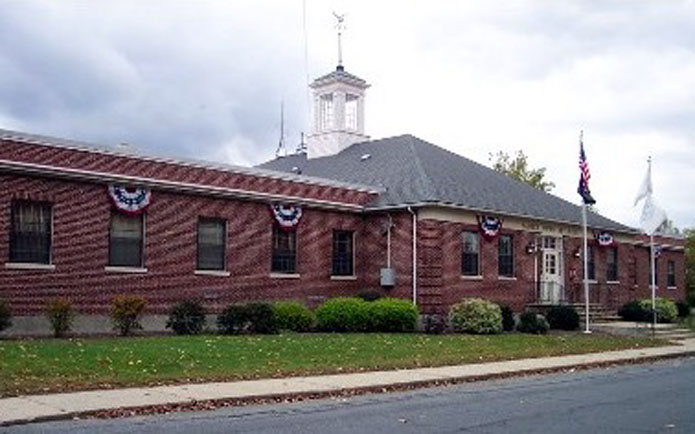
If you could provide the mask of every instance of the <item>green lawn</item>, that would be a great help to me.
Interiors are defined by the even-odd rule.
[[[208,335],[190,337],[174,336],[57,340],[53,339],[0,341],[0,396],[126,386],[260,378],[458,364],[580,353],[662,345],[664,341],[597,335],[565,334],[540,336],[516,334],[489,336],[401,334],[282,334],[259,336],[230,336]]]

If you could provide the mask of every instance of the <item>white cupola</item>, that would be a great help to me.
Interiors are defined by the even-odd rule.
[[[312,130],[307,139],[307,158],[316,158],[335,154],[355,143],[370,139],[365,133],[364,114],[364,103],[365,91],[369,86],[366,81],[345,71],[342,65],[338,65],[336,70],[313,81],[310,86],[313,94],[313,121]]]

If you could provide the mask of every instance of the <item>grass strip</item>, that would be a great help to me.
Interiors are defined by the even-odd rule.
[[[509,334],[486,336],[462,335],[386,334],[291,334],[244,336],[222,336],[218,335],[72,339],[47,339],[0,341],[0,397],[17,395],[147,385],[268,378],[477,363],[506,360],[555,356],[665,345],[665,341],[648,338],[619,337],[599,334],[587,335],[569,333],[544,335]]]

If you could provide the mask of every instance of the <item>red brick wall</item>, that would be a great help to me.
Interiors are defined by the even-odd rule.
[[[357,257],[356,270],[358,279],[354,281],[331,281],[332,231],[336,229],[355,230],[357,248],[376,253],[384,238],[374,232],[375,224],[365,224],[364,218],[357,214],[324,211],[306,208],[298,230],[298,271],[302,277],[298,279],[270,278],[272,218],[267,204],[169,193],[155,190],[146,215],[145,267],[149,270],[144,274],[107,273],[104,269],[108,261],[108,230],[111,208],[105,186],[0,174],[0,264],[9,259],[10,204],[13,197],[53,202],[54,227],[52,253],[55,271],[17,270],[0,267],[0,296],[11,301],[15,314],[39,314],[47,298],[58,296],[68,296],[82,313],[106,313],[112,296],[122,293],[140,294],[148,299],[150,313],[163,313],[176,301],[188,296],[204,298],[209,306],[216,309],[233,301],[280,299],[298,299],[313,305],[325,297],[354,294],[365,285],[378,285],[378,263],[368,256]],[[193,275],[196,265],[196,233],[198,216],[225,218],[228,222],[228,237],[227,244],[229,277]]]
[[[4,159],[19,162],[45,165],[60,168],[76,169],[179,182],[282,195],[303,197],[313,199],[353,204],[365,204],[372,200],[374,195],[367,192],[347,188],[276,179],[271,177],[256,176],[188,165],[154,161],[141,158],[125,156],[116,156],[105,153],[76,150],[50,146],[2,140],[0,144],[0,159]]]

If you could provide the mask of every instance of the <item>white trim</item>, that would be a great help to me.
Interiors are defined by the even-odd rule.
[[[116,273],[139,274],[143,274],[148,272],[148,269],[143,267],[139,267],[117,266],[105,266],[104,271],[108,273]]]
[[[365,209],[362,205],[302,197],[268,193],[262,192],[173,181],[162,180],[151,178],[77,169],[57,167],[0,159],[0,169],[24,173],[44,175],[99,182],[99,183],[110,182],[130,183],[143,185],[152,188],[186,193],[203,194],[212,196],[231,197],[241,199],[261,200],[273,202],[290,202],[305,205],[312,205],[317,207],[360,212]]]
[[[462,275],[460,276],[462,280],[479,281],[483,280],[483,276],[481,275]]]
[[[143,155],[131,152],[121,152],[112,149],[100,148],[97,144],[24,133],[15,131],[0,129],[0,139],[19,143],[65,149],[96,154],[135,159],[159,163],[170,164],[180,166],[222,171],[235,174],[254,176],[298,183],[306,183],[315,185],[344,188],[356,191],[376,194],[385,192],[385,188],[363,184],[344,182],[323,178],[296,174],[266,169],[252,168],[240,166],[216,164],[211,162],[178,159]]]
[[[13,262],[6,262],[4,265],[6,269],[25,270],[33,270],[52,271],[56,268],[54,264],[33,263]]]
[[[502,276],[498,276],[498,280],[505,281],[516,281],[517,279],[517,277]]]
[[[523,214],[519,214],[511,212],[465,206],[453,204],[437,202],[418,202],[410,205],[402,204],[388,205],[371,207],[369,206],[365,207],[366,212],[388,211],[393,210],[400,210],[409,208],[437,207],[467,211],[477,213],[487,213],[496,214],[502,216],[522,218],[544,222],[563,224],[581,228],[582,224],[580,223],[562,220]],[[642,234],[639,230],[627,227],[633,231],[621,230],[614,228],[607,228],[599,226],[590,226],[595,230],[604,230],[632,236]]]
[[[667,286],[667,290],[677,290],[677,286]]]
[[[607,281],[606,284],[611,285],[621,284],[620,283],[620,281]]]
[[[340,281],[346,281],[357,280],[357,276],[355,275],[331,275],[329,280]]]
[[[229,271],[219,270],[200,270],[196,269],[195,271],[194,269],[194,275],[203,276],[229,277],[230,276],[230,272]]]
[[[301,275],[297,273],[283,273],[271,272],[269,275],[270,278],[285,279],[298,279],[302,276]]]
[[[587,283],[592,284],[596,284],[599,282],[595,279],[587,279]]]

